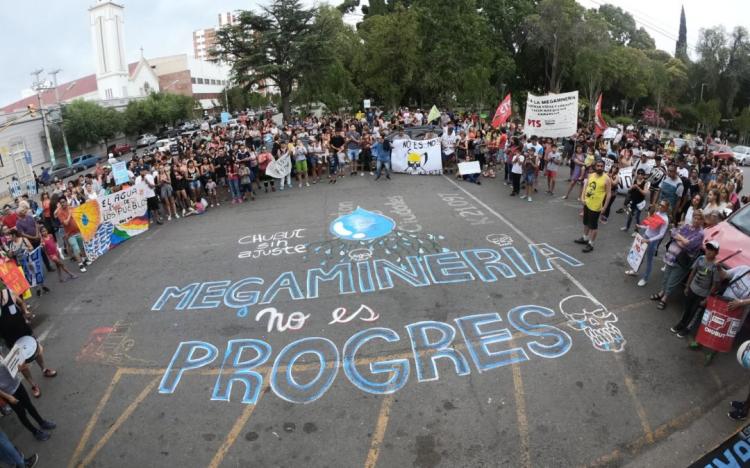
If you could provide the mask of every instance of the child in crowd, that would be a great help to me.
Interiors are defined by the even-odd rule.
[[[68,278],[63,278],[63,271],[69,275],[69,279],[75,279],[79,277],[71,272],[70,272],[60,258],[57,244],[54,238],[45,227],[41,227],[40,232],[45,252],[50,260],[55,264],[60,282],[65,282]]]

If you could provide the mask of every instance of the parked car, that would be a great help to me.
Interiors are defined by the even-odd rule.
[[[728,260],[724,263],[730,268],[741,265],[750,265],[750,205],[746,205],[733,213],[728,219],[712,227],[705,230],[704,235],[705,241],[714,240],[718,241],[720,245],[720,252],[718,258],[721,259],[739,250],[743,251]]]
[[[738,164],[743,166],[750,165],[750,147],[746,146],[736,146],[732,148],[732,152],[734,153],[734,157]]]
[[[66,164],[68,163],[63,161],[64,162],[59,162],[54,165],[49,172],[50,178],[50,182],[56,179],[63,179],[70,176],[74,174],[74,169]]]
[[[107,153],[111,153],[115,156],[119,156],[125,154],[130,153],[133,149],[129,144],[125,143],[126,144],[110,145],[107,149]]]
[[[100,162],[101,156],[93,154],[85,154],[77,157],[72,160],[72,167],[75,172],[81,172],[85,170],[95,166],[99,160]]]
[[[158,139],[157,137],[151,134],[144,134],[139,136],[136,142],[136,147],[139,147],[137,148],[148,146],[156,142]]]

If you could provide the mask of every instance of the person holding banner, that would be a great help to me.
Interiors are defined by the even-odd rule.
[[[637,284],[640,287],[646,286],[653,268],[653,262],[658,250],[658,248],[668,229],[669,223],[669,212],[670,206],[666,201],[662,201],[659,205],[656,213],[645,220],[643,224],[637,224],[636,227],[645,230],[642,236],[648,244],[644,256],[646,263],[646,269]],[[633,270],[629,270],[624,273],[629,276],[634,276],[638,273]]]
[[[649,185],[644,168],[639,168],[636,173],[636,177],[628,191],[627,200],[625,205],[628,209],[628,215],[626,223],[620,230],[627,232],[630,228],[633,219],[635,218],[635,223],[637,227],[640,223],[640,217],[641,213],[647,206],[646,196],[650,196]]]

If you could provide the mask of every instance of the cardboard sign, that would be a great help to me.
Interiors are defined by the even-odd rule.
[[[13,260],[0,260],[0,278],[5,285],[18,296],[22,296],[24,292],[31,288],[22,271]]]
[[[2,365],[6,367],[12,378],[15,378],[18,372],[18,368],[25,360],[24,356],[22,352],[21,347],[16,344],[10,351],[2,360]]]
[[[640,234],[636,234],[630,249],[627,255],[627,261],[630,267],[634,271],[638,271],[640,267],[643,260],[648,243]]]
[[[129,175],[127,169],[126,162],[117,162],[112,165],[112,171],[114,179],[116,185],[121,185],[127,183],[129,180]]]
[[[466,162],[458,163],[459,175],[466,175],[480,173],[481,169],[479,161],[472,161]]]
[[[406,139],[394,140],[392,144],[391,162],[393,171],[413,175],[437,175],[442,174],[442,159],[440,139],[437,138],[426,140],[418,140]]]

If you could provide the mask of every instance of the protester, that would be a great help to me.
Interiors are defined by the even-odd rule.
[[[585,190],[582,192],[581,201],[584,205],[583,223],[584,225],[583,236],[574,242],[585,245],[583,252],[587,253],[594,250],[594,243],[596,239],[598,231],[598,225],[603,207],[607,205],[611,196],[611,189],[612,183],[608,175],[604,174],[604,162],[600,160],[594,164],[594,172],[588,176],[584,183]]]

